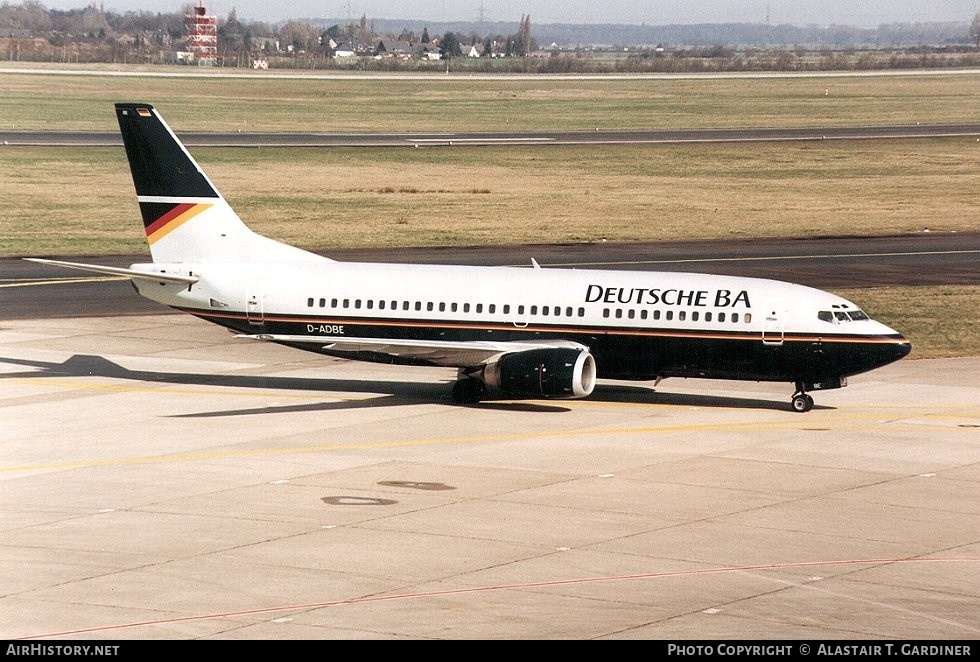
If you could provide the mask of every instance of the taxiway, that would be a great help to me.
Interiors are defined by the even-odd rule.
[[[492,401],[464,409],[445,401],[452,371],[345,362],[243,340],[189,316],[169,315],[7,320],[0,329],[0,405],[4,422],[0,454],[0,636],[4,639],[883,639],[976,639],[980,633],[980,499],[978,359],[906,360],[852,380],[847,388],[819,393],[815,409],[803,415],[788,411],[789,385],[670,380],[657,385],[603,381],[590,399],[571,401]]]

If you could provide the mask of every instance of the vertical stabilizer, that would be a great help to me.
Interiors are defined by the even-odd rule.
[[[147,239],[154,262],[181,263],[299,260],[320,260],[324,258],[258,235],[249,230],[217,190],[153,106],[143,103],[116,103],[115,108],[136,191]]]

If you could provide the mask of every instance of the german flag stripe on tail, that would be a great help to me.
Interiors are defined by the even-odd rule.
[[[141,203],[140,206],[143,218],[148,243],[151,245],[188,221],[212,206],[211,204],[195,203]]]

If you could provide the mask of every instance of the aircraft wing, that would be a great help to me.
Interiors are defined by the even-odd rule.
[[[387,355],[394,358],[424,361],[434,365],[449,367],[472,367],[491,363],[503,354],[550,348],[576,349],[587,352],[589,347],[573,341],[509,341],[425,341],[327,336],[316,336],[273,334],[242,334],[237,337],[289,344],[320,344],[322,350],[335,354],[367,352]]]

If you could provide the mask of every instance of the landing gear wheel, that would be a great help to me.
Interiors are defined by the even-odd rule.
[[[802,393],[794,396],[792,400],[792,407],[795,412],[803,413],[811,410],[814,404],[813,398],[807,394]]]
[[[460,404],[475,404],[479,402],[484,395],[486,390],[484,384],[481,380],[474,378],[465,378],[457,381],[453,386],[451,396],[454,402]]]

